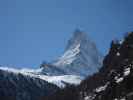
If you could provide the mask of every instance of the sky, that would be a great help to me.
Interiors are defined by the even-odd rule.
[[[133,0],[0,0],[0,65],[15,67],[20,68],[24,67],[33,68],[38,68],[42,61],[48,61],[48,62],[52,61],[58,57],[62,54],[67,43],[67,40],[71,37],[74,30],[78,28],[83,31],[87,33],[91,40],[92,40],[96,43],[97,47],[102,54],[105,55],[107,54],[110,44],[111,40],[117,38],[122,38],[125,33],[133,30]]]

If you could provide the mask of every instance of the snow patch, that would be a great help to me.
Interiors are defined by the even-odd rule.
[[[124,71],[124,76],[128,76],[130,73],[130,68],[126,68]]]
[[[118,78],[116,78],[116,83],[119,83],[123,81],[125,79],[122,77]]]
[[[96,90],[95,90],[97,93],[105,90],[107,87],[109,83],[107,83],[103,86],[99,86],[101,87],[96,88]]]
[[[120,53],[118,52],[115,54],[118,56],[120,56]]]

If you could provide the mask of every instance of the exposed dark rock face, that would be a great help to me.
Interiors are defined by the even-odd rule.
[[[43,100],[133,100],[133,32],[129,33],[128,33],[126,37],[124,39],[122,43],[121,43],[118,41],[112,41],[110,50],[108,54],[105,58],[103,62],[103,65],[99,72],[94,74],[95,75],[90,76],[79,85],[80,86],[74,87],[75,86],[66,87],[65,89],[57,91],[55,94],[49,97],[47,97]]]
[[[105,60],[104,59],[105,63],[105,64],[103,65],[108,64],[102,68],[104,69],[101,69],[101,73],[103,71],[105,74],[105,71],[107,76],[108,75],[110,76],[106,78],[107,81],[107,78],[109,83],[110,81],[110,83],[107,87],[101,94],[96,96],[96,100],[112,100],[116,99],[121,100],[119,99],[132,100],[133,98],[133,67],[133,33],[129,33],[125,38],[125,39],[122,44],[116,46],[118,47],[113,49],[115,50],[112,52],[116,55],[113,56],[110,54],[112,54],[111,52]],[[107,58],[110,59],[112,58],[112,60],[108,60],[110,61],[108,63],[106,60],[108,59]],[[108,73],[110,73],[113,69],[113,73],[109,74],[107,74]],[[110,56],[111,56],[113,57],[109,57]]]

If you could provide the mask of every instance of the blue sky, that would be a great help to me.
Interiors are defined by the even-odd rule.
[[[72,36],[72,32],[77,28],[79,28],[87,33],[92,40],[95,41],[97,46],[101,53],[106,54],[110,44],[110,41],[114,38],[118,38],[122,37],[124,33],[129,31],[133,31],[133,5],[132,7],[133,1],[131,0],[0,0],[0,64],[3,65],[19,67],[32,67],[37,68],[43,60],[49,61],[53,60],[57,57],[62,54],[65,47],[68,39]]]

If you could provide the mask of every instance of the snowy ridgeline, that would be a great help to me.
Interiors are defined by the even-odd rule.
[[[68,75],[56,76],[52,76],[44,75],[40,74],[40,73],[42,69],[41,68],[39,69],[18,69],[6,67],[0,67],[0,70],[15,74],[17,78],[17,74],[22,74],[24,76],[32,78],[37,78],[48,82],[56,85],[61,88],[64,88],[66,84],[72,84],[76,85],[80,84],[81,80],[83,80],[83,78],[79,76],[73,75]]]

